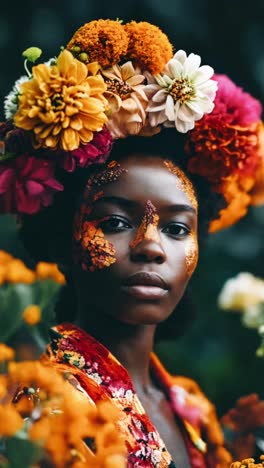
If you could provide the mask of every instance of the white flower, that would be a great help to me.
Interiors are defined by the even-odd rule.
[[[238,274],[236,277],[227,280],[222,289],[218,298],[218,304],[220,308],[244,312],[248,310],[249,307],[257,305],[264,302],[264,281],[247,272]]]
[[[260,303],[262,304],[257,304],[249,306],[243,314],[242,319],[242,323],[248,328],[255,328],[259,329],[259,327],[263,326],[264,322],[264,303]]]
[[[155,76],[146,75],[149,83],[144,90],[150,100],[147,110],[149,113],[149,121],[151,126],[155,127],[162,124],[166,127],[171,127],[175,126],[179,132],[184,133],[194,128],[195,121],[200,120],[204,114],[209,113],[214,109],[214,101],[217,89],[217,82],[210,79],[213,75],[214,71],[211,67],[205,65],[200,67],[201,60],[200,56],[191,53],[188,57],[183,50],[179,50],[174,56],[166,65],[162,73]]]
[[[23,75],[17,80],[16,81],[10,93],[5,97],[4,104],[4,111],[5,117],[8,121],[8,119],[12,119],[18,109],[18,97],[20,93],[20,85],[30,79],[27,75]]]

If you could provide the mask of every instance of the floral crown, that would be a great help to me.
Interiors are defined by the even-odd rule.
[[[104,20],[100,19],[86,24],[77,30],[70,41],[57,57],[32,67],[32,73],[28,69],[28,61],[36,62],[42,51],[34,46],[24,51],[26,75],[17,80],[5,101],[5,122],[0,123],[0,212],[32,214],[52,204],[55,193],[63,190],[63,185],[56,178],[56,170],[60,168],[68,172],[87,167],[91,164],[105,162],[111,151],[113,141],[130,135],[151,136],[161,131],[163,127],[171,127],[176,131],[186,134],[185,150],[188,171],[206,177],[213,190],[223,195],[228,205],[220,213],[220,218],[211,222],[210,232],[229,226],[245,215],[250,204],[261,204],[264,200],[264,131],[261,119],[261,103],[238,87],[225,75],[216,75],[211,67],[206,65],[201,66],[201,57],[192,53],[188,56],[182,49],[173,54],[173,47],[166,36],[158,27],[146,22],[132,22],[125,24],[118,20]]]

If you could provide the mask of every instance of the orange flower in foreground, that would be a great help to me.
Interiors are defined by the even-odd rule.
[[[21,416],[20,416],[12,404],[7,404],[9,405],[0,405],[0,436],[2,436],[6,437],[11,436],[21,429],[23,425],[23,420]]]
[[[68,44],[67,49],[71,51],[75,56],[81,60],[87,57],[87,61],[91,62],[96,61],[104,68],[111,66],[119,62],[122,56],[126,55],[128,44],[128,36],[124,28],[120,22],[108,19],[104,20],[101,19],[92,21],[84,25],[77,30]]]
[[[158,27],[147,22],[138,22],[132,21],[124,26],[127,33],[128,33],[129,39],[128,51],[126,57],[127,60],[132,60],[135,64],[139,65],[142,69],[146,70],[155,75],[161,72],[166,64],[173,56],[173,47],[168,38]]]
[[[5,280],[10,283],[19,283],[30,284],[34,282],[36,278],[35,273],[31,270],[27,268],[23,262],[19,259],[12,259],[6,266]]]
[[[93,139],[93,132],[101,130],[107,121],[105,111],[107,107],[107,102],[103,95],[106,88],[102,76],[89,76],[86,66],[74,58],[70,51],[64,50],[59,56],[56,65],[41,64],[32,68],[33,78],[20,86],[19,106],[14,118],[14,122],[17,127],[34,131],[35,146],[54,150],[60,148],[66,151],[76,150],[81,144],[86,144]]]
[[[0,362],[5,361],[9,361],[14,359],[15,352],[14,351],[12,348],[3,343],[0,343]]]
[[[23,319],[28,325],[33,326],[40,322],[41,318],[41,309],[36,305],[29,305],[24,309],[22,317],[23,317]]]
[[[60,284],[65,284],[66,282],[64,275],[60,272],[56,263],[39,262],[36,267],[36,272],[37,278],[43,280],[47,279],[51,279]]]
[[[13,258],[13,256],[12,255],[8,253],[3,250],[0,250],[0,265],[5,265],[9,263]]]

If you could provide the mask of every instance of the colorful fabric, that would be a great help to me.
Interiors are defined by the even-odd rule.
[[[71,374],[71,380],[80,392],[85,394],[95,402],[111,400],[120,410],[120,417],[116,424],[125,437],[128,454],[128,468],[171,468],[176,467],[159,434],[147,416],[138,398],[128,372],[106,348],[83,330],[71,324],[62,324],[51,329],[51,341],[47,348],[46,354],[42,356],[42,361],[51,364],[60,370]],[[150,365],[153,378],[163,390],[169,401],[180,425],[192,468],[227,468],[232,460],[230,456],[223,446],[223,437],[214,408],[193,380],[182,377],[173,377],[165,370],[155,354],[152,353]]]

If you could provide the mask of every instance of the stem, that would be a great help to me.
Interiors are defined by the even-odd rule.
[[[24,63],[24,67],[26,71],[28,76],[31,77],[31,74],[27,66],[28,59],[25,59]]]

